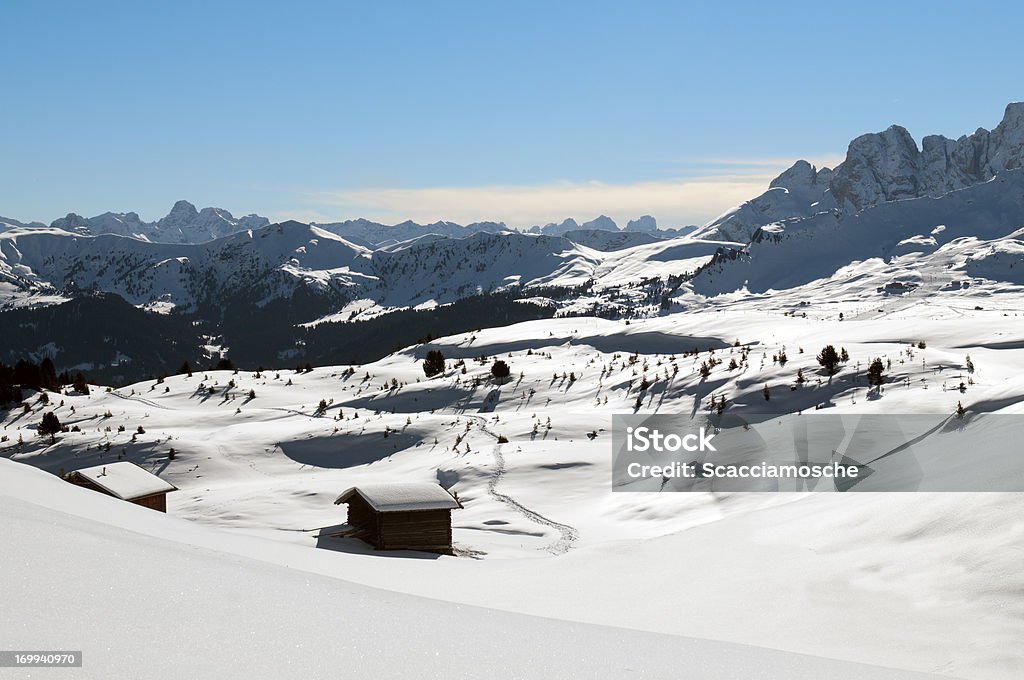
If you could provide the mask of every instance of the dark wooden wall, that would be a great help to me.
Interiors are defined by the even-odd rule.
[[[348,511],[347,523],[357,530],[352,534],[376,546],[378,532],[378,515],[361,496],[355,493],[347,503]]]
[[[131,502],[138,505],[160,511],[166,513],[166,493],[158,493],[150,496],[132,500]]]
[[[450,550],[452,542],[451,519],[451,510],[436,510],[405,511],[382,513],[380,529],[380,548],[390,549]]]
[[[347,523],[357,529],[352,535],[369,543],[378,549],[408,549],[447,552],[452,552],[451,510],[432,510],[402,511],[383,513],[377,512],[356,493],[348,502],[348,516]]]

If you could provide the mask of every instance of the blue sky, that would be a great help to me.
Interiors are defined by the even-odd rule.
[[[495,218],[518,226],[606,212],[618,220],[651,212],[667,227],[702,221],[765,188],[768,179],[799,157],[830,165],[840,159],[850,138],[900,122],[918,139],[933,132],[956,136],[998,123],[1007,102],[1024,98],[1019,34],[1024,6],[905,2],[813,3],[381,2],[5,2],[1,3],[0,216],[48,222],[64,214],[135,210],[145,219],[158,219],[180,198],[242,212],[325,221],[363,216],[385,221]]]

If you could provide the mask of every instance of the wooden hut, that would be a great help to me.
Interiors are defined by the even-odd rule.
[[[359,538],[381,550],[407,549],[447,553],[452,553],[451,510],[463,507],[456,498],[439,485],[430,483],[393,483],[389,484],[368,484],[350,488],[338,497],[334,504],[346,503],[348,507],[348,523],[353,529],[348,535]]]
[[[166,494],[177,489],[171,484],[131,462],[121,461],[72,471],[64,476],[65,480],[77,485],[97,491],[132,503],[166,513]]]

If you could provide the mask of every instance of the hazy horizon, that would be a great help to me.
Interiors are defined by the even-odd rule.
[[[607,214],[619,223],[649,213],[665,228],[703,223],[764,190],[771,178],[799,159],[834,166],[854,136],[900,123],[918,139],[927,134],[960,135],[997,124],[1006,103],[1019,98],[1015,32],[1021,8],[1002,8],[1003,20],[987,27],[985,66],[981,67],[971,42],[942,40],[976,19],[973,8],[935,10],[925,3],[871,3],[826,11],[811,2],[778,6],[682,7],[675,3],[647,3],[627,8],[578,3],[504,7],[455,2],[431,7],[411,3],[315,4],[298,9],[266,3],[179,3],[167,7],[117,2],[96,5],[7,3],[0,10],[10,67],[0,77],[11,98],[0,114],[0,135],[5,161],[0,170],[0,215],[49,223],[63,215],[135,211],[148,222],[164,215],[176,199],[279,219],[326,222],[362,217],[383,223],[500,220],[516,228]]]

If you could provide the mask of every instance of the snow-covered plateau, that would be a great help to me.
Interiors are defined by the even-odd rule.
[[[377,360],[299,368],[303,346],[261,367],[177,372],[182,355],[171,355],[165,377],[46,394],[26,390],[14,408],[0,412],[0,648],[83,650],[83,669],[33,672],[31,677],[382,677],[947,678],[1024,678],[1024,492],[861,493],[612,492],[612,415],[756,413],[796,419],[824,408],[832,414],[958,414],[979,429],[990,415],[1024,415],[1024,106],[1012,103],[998,127],[954,141],[928,137],[921,151],[901,127],[854,140],[845,163],[828,172],[797,163],[763,195],[691,233],[659,233],[652,217],[613,232],[607,218],[510,233],[503,226],[407,225],[389,241],[373,223],[352,221],[347,236],[329,225],[255,224],[240,230],[229,213],[206,212],[211,225],[233,220],[232,233],[205,240],[140,238],[5,220],[0,236],[0,292],[12,315],[56,309],[88,291],[113,293],[159,317],[188,314],[241,294],[252,310],[307,290],[322,291],[331,304],[287,323],[342,333],[395,311],[449,305],[481,292],[514,291],[518,302],[550,305],[552,317],[435,334],[401,348],[382,336]],[[380,550],[335,534],[347,517],[336,496],[354,485],[396,482],[435,482],[456,494],[464,508],[452,511],[454,555]],[[178,489],[167,496],[167,515],[65,483],[59,472],[132,460]],[[30,350],[50,355],[60,371],[61,341],[38,336]],[[833,375],[816,358],[828,344],[843,352]],[[53,412],[68,431],[38,436],[43,414]],[[438,350],[445,369],[428,378],[423,359]],[[193,224],[195,210],[177,206],[169,225]],[[884,369],[881,387],[869,386],[866,375],[875,358]],[[923,462],[938,446],[929,434],[914,444]],[[507,379],[491,375],[496,359],[510,367]],[[969,463],[985,452],[967,449],[955,453]],[[999,476],[1012,481],[1021,471],[1011,464]],[[17,316],[25,333],[37,317]]]
[[[610,416],[633,412],[638,395],[644,412],[685,413],[726,394],[731,408],[792,412],[830,401],[838,413],[952,413],[961,401],[974,413],[1024,411],[1024,324],[1016,312],[928,302],[841,321],[831,308],[826,318],[748,309],[672,315],[629,323],[581,318],[532,322],[435,340],[363,366],[273,371],[199,372],[88,394],[66,394],[6,415],[3,474],[7,543],[4,567],[10,623],[18,641],[85,646],[102,668],[119,668],[116,640],[131,639],[116,626],[136,625],[143,591],[155,610],[152,654],[218,634],[212,622],[243,606],[224,635],[259,657],[263,636],[303,619],[295,648],[342,661],[333,615],[350,622],[353,607],[372,630],[419,630],[423,616],[459,617],[425,637],[408,634],[417,658],[437,650],[439,669],[494,660],[511,676],[537,676],[545,663],[570,674],[642,672],[659,678],[699,664],[702,677],[748,675],[746,658],[770,678],[775,658],[789,677],[900,677],[895,669],[960,677],[1011,678],[1022,672],[1019,640],[1024,636],[1023,495],[1015,493],[802,494],[612,493]],[[352,484],[394,481],[440,481],[464,502],[453,518],[456,557],[377,553],[353,539],[323,539],[321,531],[346,520],[333,498]],[[135,461],[181,489],[168,496],[168,517],[73,487],[21,463],[54,473],[123,459]],[[874,355],[894,359],[891,382],[873,399],[855,367]],[[832,380],[825,379],[813,353],[827,342],[841,343],[851,358]],[[73,428],[51,444],[33,433],[45,409]],[[433,347],[449,358],[444,374],[426,380],[420,360]],[[488,375],[494,356],[510,364],[513,379],[498,385]],[[120,622],[107,632],[90,624],[101,606]],[[723,361],[706,380],[698,373],[712,346]],[[976,368],[966,393],[956,390],[969,352]],[[56,574],[71,566],[78,575],[67,593]],[[517,661],[490,653],[509,644],[516,635]],[[227,666],[222,657],[193,642],[195,655]],[[345,643],[362,651],[381,648],[364,639]],[[39,601],[47,602],[53,617],[38,617]],[[505,619],[497,611],[542,617]],[[799,368],[808,381],[791,390]],[[449,624],[461,631],[434,638]],[[771,359],[785,347],[785,366]]]

